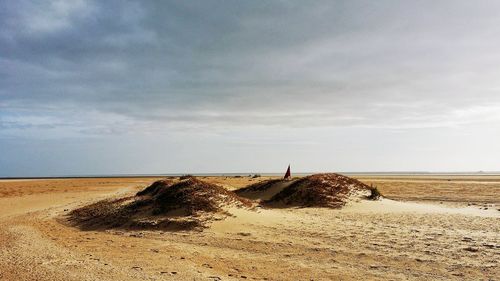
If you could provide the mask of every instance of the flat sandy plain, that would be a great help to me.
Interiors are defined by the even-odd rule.
[[[159,178],[106,178],[84,179],[0,180],[0,280],[500,280],[500,176],[384,176],[356,175],[362,182],[375,184],[386,197],[380,201],[364,201],[351,204],[340,210],[312,208],[294,209],[280,209],[234,210],[235,216],[214,223],[202,232],[126,231],[121,230],[83,231],[61,222],[69,210],[105,198],[135,193]],[[200,177],[204,180],[222,185],[231,190],[268,178]]]

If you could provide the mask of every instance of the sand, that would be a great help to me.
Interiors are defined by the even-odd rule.
[[[226,219],[213,222],[205,231],[131,231],[118,230],[85,231],[69,226],[61,221],[71,210],[102,199],[132,195],[158,179],[153,178],[36,180],[26,181],[0,181],[0,280],[361,280],[498,280],[500,252],[500,179],[475,177],[438,178],[418,177],[387,178],[368,176],[358,176],[364,183],[375,183],[387,198],[377,201],[352,202],[340,210],[321,208],[288,208],[280,209],[258,208],[254,211],[235,208]],[[207,177],[203,180],[220,184],[231,190],[268,178]]]

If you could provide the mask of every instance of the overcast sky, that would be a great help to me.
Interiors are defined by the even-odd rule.
[[[293,171],[500,171],[500,1],[157,1],[38,1],[0,0],[0,176],[36,176],[135,173],[280,172],[291,162]]]

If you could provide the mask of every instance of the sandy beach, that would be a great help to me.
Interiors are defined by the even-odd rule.
[[[97,231],[83,231],[64,222],[65,215],[71,210],[101,199],[133,194],[159,178],[70,179],[50,180],[0,181],[0,280],[361,280],[496,280],[500,274],[499,262],[500,252],[500,178],[462,177],[432,178],[415,176],[394,178],[358,176],[363,182],[376,184],[385,196],[383,200],[353,202],[341,209],[315,208],[293,208],[273,209],[259,207],[253,210],[235,209],[230,217],[213,223],[202,231],[131,231],[116,229]],[[205,181],[218,183],[230,191],[267,178],[201,177]]]

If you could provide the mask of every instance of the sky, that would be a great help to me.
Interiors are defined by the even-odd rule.
[[[282,172],[291,164],[292,172],[445,171],[500,171],[500,1],[221,1],[118,1],[52,0],[44,1],[2,0],[0,4],[0,177],[176,173]]]

